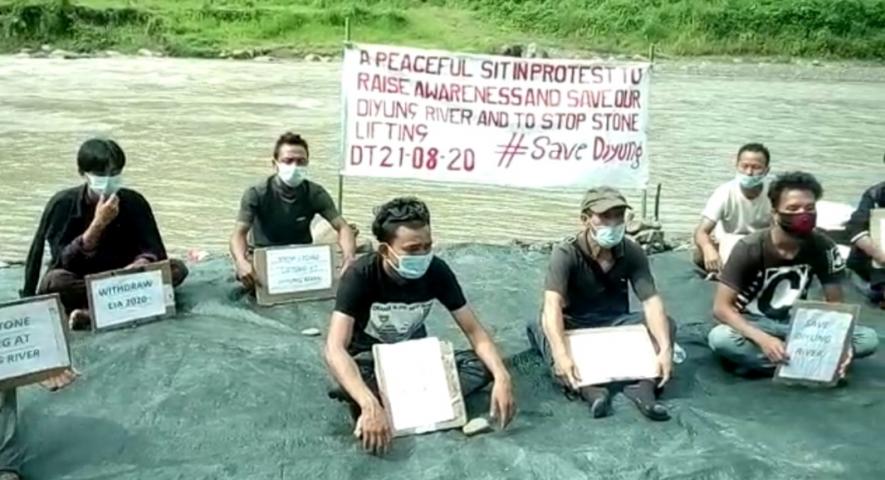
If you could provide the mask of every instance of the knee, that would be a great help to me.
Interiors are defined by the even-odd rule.
[[[853,339],[854,354],[856,358],[860,358],[872,355],[877,350],[879,343],[879,339],[876,331],[868,327],[856,326]]]
[[[492,374],[475,353],[471,351],[464,351],[456,354],[456,362],[459,373],[463,378],[469,389],[473,390],[481,388],[489,383],[493,380]]]
[[[717,325],[708,333],[708,344],[712,351],[717,354],[728,356],[728,353],[733,352],[740,347],[742,340],[746,341],[739,333],[732,328],[726,325]]]
[[[39,294],[59,293],[67,289],[71,283],[80,279],[77,275],[69,271],[62,269],[56,269],[47,271],[42,279],[38,287],[37,292]]]
[[[184,262],[178,259],[169,259],[172,282],[173,286],[176,287],[180,285],[188,277],[189,271],[187,267]]]

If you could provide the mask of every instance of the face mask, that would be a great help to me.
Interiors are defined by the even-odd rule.
[[[294,164],[284,164],[278,163],[277,166],[278,172],[278,176],[283,183],[291,187],[297,186],[304,181],[307,175],[306,171],[307,167],[301,166]]]
[[[594,239],[601,248],[611,248],[619,244],[624,238],[626,226],[624,222],[614,226],[608,226],[594,227],[594,230],[592,234]]]
[[[431,263],[434,256],[432,252],[421,255],[407,255],[399,256],[388,246],[389,252],[398,260],[396,265],[388,261],[390,265],[396,272],[400,276],[405,279],[418,279],[425,275]]]
[[[807,237],[812,233],[816,225],[816,213],[782,213],[778,212],[778,223],[783,230],[792,236],[799,237]]]
[[[114,194],[119,190],[122,183],[122,175],[120,174],[112,176],[100,176],[87,173],[86,175],[90,188],[95,194],[108,196]]]
[[[738,173],[737,178],[742,188],[752,189],[756,188],[763,184],[767,174],[753,175],[747,175],[742,173]]]

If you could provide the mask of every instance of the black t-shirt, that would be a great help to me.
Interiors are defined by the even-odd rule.
[[[426,337],[424,323],[431,310],[434,300],[438,300],[450,311],[458,310],[467,303],[456,277],[447,264],[438,257],[434,257],[425,275],[418,279],[408,280],[392,277],[385,272],[383,266],[383,257],[377,253],[372,253],[358,259],[345,273],[339,283],[335,310],[355,319],[353,338],[348,349],[352,354],[368,350],[376,343],[393,343],[405,340]]]
[[[555,246],[552,252],[547,273],[545,289],[559,293],[564,299],[563,317],[566,329],[585,328],[603,325],[612,318],[629,312],[628,281],[641,302],[653,297],[657,292],[647,257],[638,244],[627,238],[612,249],[614,264],[608,272],[604,272],[592,257],[586,234],[582,232],[576,236],[568,239]]]
[[[318,214],[330,222],[336,219],[339,215],[330,195],[323,187],[309,180],[305,180],[294,188],[285,185],[274,175],[246,190],[242,198],[237,220],[251,226],[249,241],[255,247],[265,247],[298,244],[309,244],[313,241],[310,228],[314,216]]]
[[[774,247],[770,227],[742,238],[734,247],[720,277],[720,281],[738,293],[736,306],[739,310],[780,320],[786,320],[796,300],[805,299],[813,275],[817,276],[822,284],[838,283],[845,268],[845,261],[841,256],[835,243],[828,237],[816,231],[801,246],[795,259],[783,259]]]

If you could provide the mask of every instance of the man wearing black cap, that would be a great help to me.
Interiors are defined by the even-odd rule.
[[[597,418],[610,414],[610,385],[577,387],[580,381],[578,371],[566,343],[565,330],[643,324],[647,326],[658,354],[660,379],[657,385],[651,380],[643,380],[626,386],[623,391],[637,406],[644,415],[653,420],[666,420],[670,418],[667,408],[656,400],[656,386],[661,387],[669,380],[672,369],[672,349],[676,325],[665,313],[663,302],[657,292],[647,257],[637,243],[625,238],[625,211],[629,206],[623,196],[615,189],[602,187],[588,190],[583,200],[581,210],[582,232],[556,246],[552,253],[546,280],[542,318],[529,324],[527,331],[531,344],[545,359],[570,396],[576,393],[590,403],[592,415]],[[643,312],[630,313],[627,286],[628,281],[643,305]]]

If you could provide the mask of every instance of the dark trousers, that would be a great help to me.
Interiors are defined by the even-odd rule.
[[[465,398],[470,395],[480,390],[493,381],[492,375],[473,350],[455,351],[454,356],[462,394]],[[380,400],[380,395],[375,372],[375,363],[371,352],[363,352],[353,356],[363,380],[376,397]],[[355,401],[342,389],[335,389],[330,396],[337,399],[345,401],[350,405],[351,413],[355,420],[359,415],[359,408]]]
[[[872,260],[866,253],[856,247],[852,250],[846,265],[865,281],[869,282],[871,290],[878,293],[880,297],[885,289],[885,269],[881,268],[873,268],[872,264]]]
[[[22,460],[23,453],[17,442],[17,406],[16,389],[12,389],[0,391],[0,472],[9,472],[18,473],[18,469]]]
[[[544,334],[540,319],[531,321],[527,326],[527,335],[532,348],[539,353],[550,368],[552,373],[554,362],[553,354],[548,341]],[[587,328],[609,327],[646,324],[646,320],[643,312],[635,312],[622,315],[601,318],[599,322],[595,322]],[[676,330],[676,324],[668,315],[667,319],[669,328],[671,347],[675,340]],[[656,340],[649,334],[657,352],[659,349]]]
[[[88,302],[86,284],[84,277],[63,269],[55,269],[47,272],[41,280],[37,291],[40,295],[45,294],[58,293],[67,315],[76,309],[88,309]],[[189,272],[183,261],[175,259],[169,259],[173,286],[177,287],[184,281]]]

